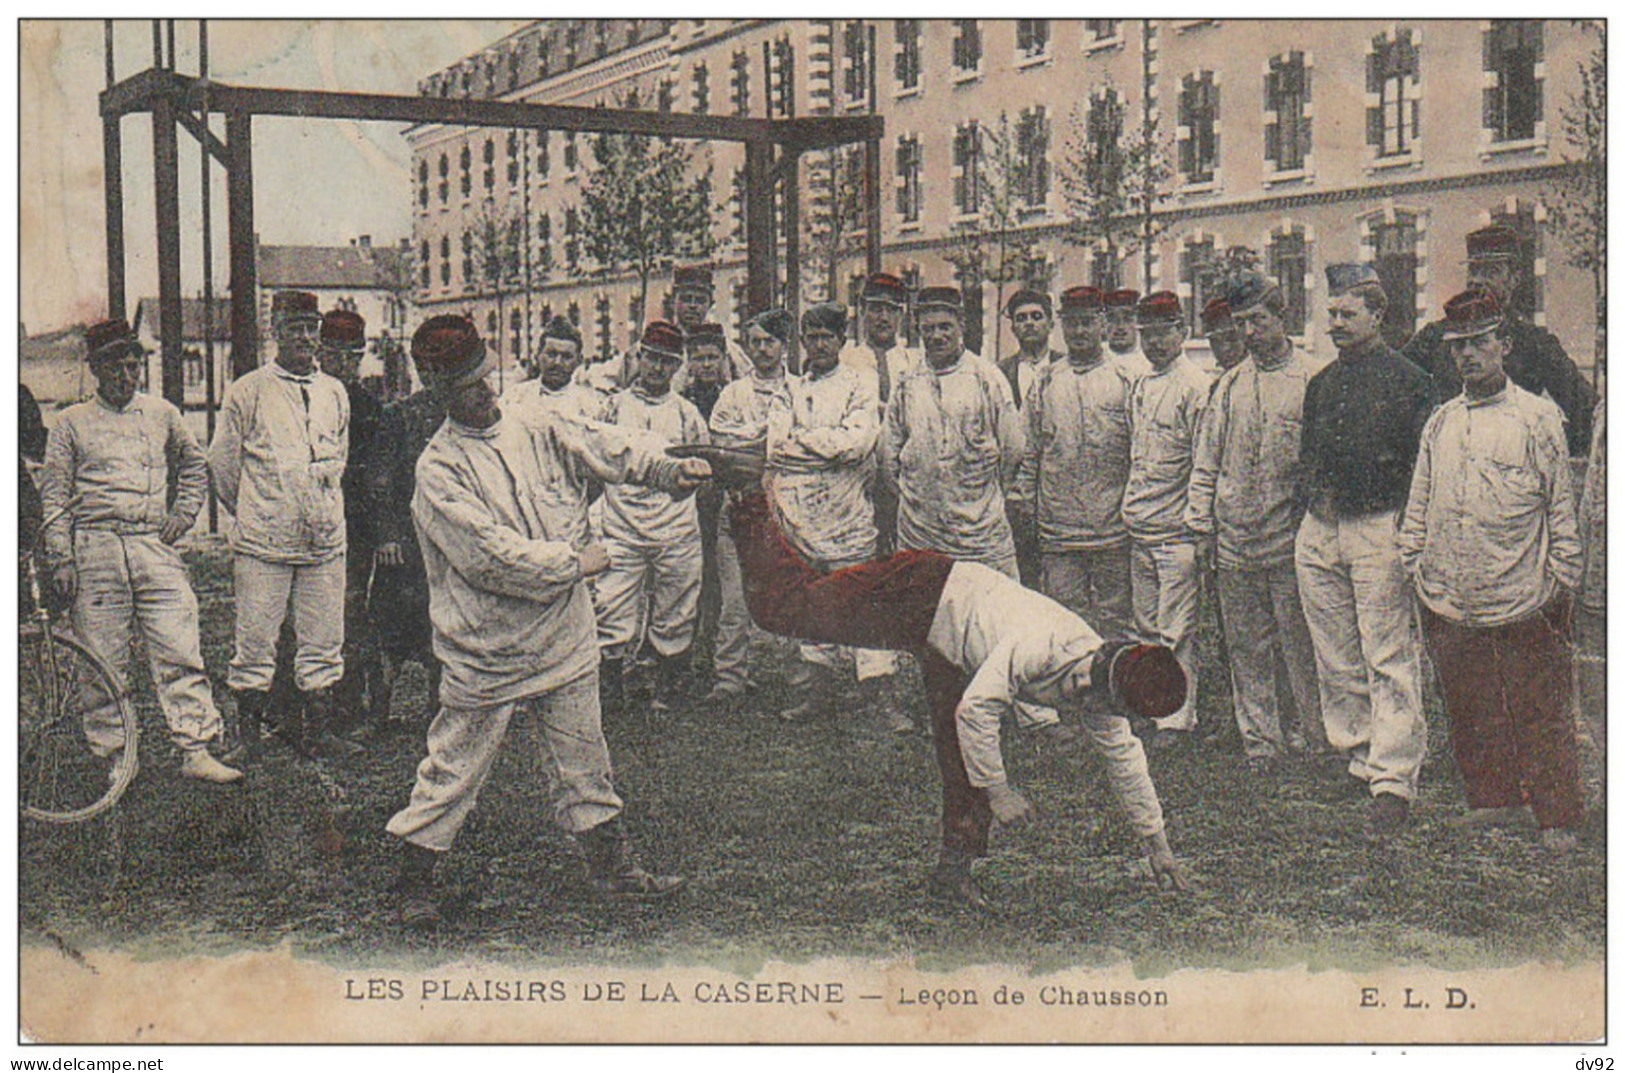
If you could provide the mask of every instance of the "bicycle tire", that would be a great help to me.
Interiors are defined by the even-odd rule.
[[[28,622],[20,631],[18,684],[19,800],[24,817],[49,824],[69,824],[87,821],[113,807],[132,781],[137,770],[139,729],[134,706],[103,659],[71,634]],[[85,689],[96,689],[113,701],[126,744],[113,762],[93,754],[86,736],[81,712],[74,710]]]

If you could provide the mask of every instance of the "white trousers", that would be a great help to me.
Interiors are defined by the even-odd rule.
[[[737,548],[733,540],[728,507],[725,503],[720,515],[717,543],[717,567],[720,590],[720,602],[715,643],[714,670],[717,683],[744,688],[750,681],[748,658],[754,628],[745,602],[742,573]]]
[[[296,645],[294,664],[295,684],[300,691],[314,691],[335,685],[343,675],[345,555],[314,565],[272,563],[239,553],[234,562],[235,652],[228,672],[228,685],[235,690],[270,690],[274,672],[277,640],[291,604]]]
[[[1130,570],[1135,633],[1142,643],[1163,645],[1171,648],[1187,679],[1186,703],[1176,712],[1155,722],[1163,730],[1187,731],[1195,729],[1199,674],[1196,640],[1200,581],[1196,558],[1196,543],[1187,540],[1150,544],[1131,539]]]
[[[536,745],[551,784],[554,819],[565,831],[578,835],[618,815],[624,806],[613,788],[609,756],[601,725],[597,674],[595,670],[548,693],[533,698],[475,709],[441,708],[427,731],[428,756],[417,767],[416,780],[409,804],[388,821],[388,833],[433,851],[448,851],[473,810],[517,708],[524,706],[535,716]]]
[[[1373,794],[1386,791],[1407,799],[1413,797],[1428,743],[1420,693],[1420,648],[1417,641],[1414,596],[1399,559],[1395,511],[1327,523],[1307,514],[1296,537],[1295,560],[1300,596],[1316,656],[1322,716],[1330,745],[1350,754],[1349,772],[1369,783]]]
[[[606,658],[632,657],[645,634],[650,648],[660,656],[676,656],[691,648],[696,630],[703,566],[702,548],[697,531],[692,538],[665,545],[634,545],[606,539],[604,545],[610,560],[609,567],[594,579],[592,588],[597,615],[598,646]]]
[[[200,649],[198,604],[179,553],[153,535],[125,535],[103,530],[78,530],[74,536],[74,563],[78,587],[72,610],[72,626],[86,644],[110,666],[120,690],[127,690],[132,638],[138,628],[145,647],[159,704],[176,746],[183,750],[201,749],[221,733],[221,718],[213,700]],[[91,696],[85,706],[84,727],[92,752],[105,757],[125,745],[123,726],[117,715],[116,697]]]
[[[1233,687],[1236,721],[1248,757],[1274,757],[1284,752],[1277,686],[1277,666],[1283,666],[1305,737],[1312,743],[1325,746],[1313,646],[1306,623],[1293,563],[1258,568],[1218,567],[1218,589]]]

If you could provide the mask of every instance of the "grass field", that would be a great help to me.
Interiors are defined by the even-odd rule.
[[[928,738],[888,735],[855,685],[828,688],[829,719],[789,727],[777,721],[786,646],[760,644],[760,692],[739,712],[683,710],[657,720],[639,711],[606,726],[629,824],[647,864],[689,876],[690,889],[664,906],[606,905],[580,891],[581,863],[553,822],[529,735],[513,733],[474,818],[445,864],[453,920],[432,935],[401,931],[387,890],[397,858],[383,824],[405,801],[422,751],[423,680],[412,670],[395,710],[412,728],[332,770],[343,799],[335,811],[312,769],[273,746],[241,788],[206,788],[182,780],[144,675],[138,685],[144,729],[142,770],[113,819],[72,828],[21,826],[20,896],[24,941],[119,947],[155,957],[291,946],[297,954],[339,963],[414,964],[472,956],[511,962],[706,962],[746,971],[766,960],[841,955],[912,958],[924,969],[995,960],[1040,970],[1132,960],[1143,975],[1189,966],[1251,967],[1294,964],[1354,969],[1408,963],[1449,968],[1602,957],[1605,925],[1603,819],[1589,818],[1576,854],[1560,860],[1538,850],[1532,832],[1458,833],[1443,822],[1464,808],[1440,713],[1430,701],[1432,750],[1410,831],[1377,853],[1360,836],[1366,803],[1327,775],[1292,766],[1270,783],[1249,777],[1238,753],[1208,748],[1151,760],[1173,843],[1195,888],[1183,895],[1153,891],[1134,863],[1135,840],[1117,818],[1094,758],[1045,754],[1030,738],[1006,739],[1011,777],[1041,808],[1043,823],[1015,836],[997,833],[981,882],[1002,909],[993,916],[940,908],[925,898],[924,881],[937,845],[938,794]],[[204,655],[221,697],[230,639],[229,561],[217,551],[190,556],[204,612]],[[1221,673],[1205,675],[1203,708],[1228,711]],[[1202,637],[1212,658],[1212,623]]]

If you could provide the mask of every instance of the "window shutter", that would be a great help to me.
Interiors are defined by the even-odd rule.
[[[1382,148],[1384,131],[1383,114],[1381,104],[1375,107],[1366,108],[1366,144]]]

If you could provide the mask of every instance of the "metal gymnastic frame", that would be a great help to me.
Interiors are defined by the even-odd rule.
[[[174,27],[170,21],[167,65],[158,21],[153,24],[154,66],[116,82],[111,23],[106,32],[106,87],[99,100],[104,130],[104,179],[109,316],[127,316],[120,121],[127,115],[150,113],[153,129],[162,393],[179,407],[183,398],[178,132],[183,129],[202,146],[206,174],[211,158],[226,170],[233,377],[252,371],[258,364],[252,127],[257,116],[336,119],[569,132],[631,134],[744,143],[745,149],[747,300],[752,310],[773,306],[777,295],[777,247],[773,213],[775,188],[782,185],[787,222],[799,218],[799,161],[806,151],[866,142],[869,162],[877,161],[884,120],[873,114],[832,117],[761,118],[701,115],[517,102],[233,86],[209,80],[205,59],[195,77],[174,70]],[[867,262],[871,272],[879,268],[878,178],[871,162]],[[209,118],[216,112],[225,115],[225,140],[213,133]],[[206,30],[199,24],[201,55],[206,55]],[[797,236],[791,235],[789,257],[793,261]]]

